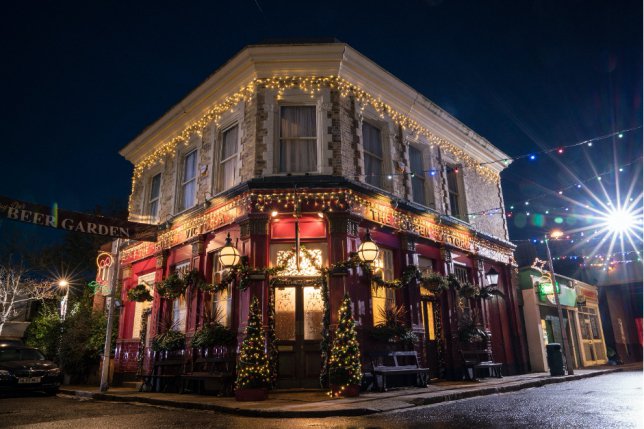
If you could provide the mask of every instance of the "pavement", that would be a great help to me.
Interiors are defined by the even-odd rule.
[[[107,393],[100,393],[98,387],[90,386],[63,386],[60,393],[99,400],[147,404],[180,408],[215,411],[223,413],[252,417],[290,418],[368,415],[381,412],[409,409],[416,407],[475,397],[509,392],[587,378],[621,371],[642,369],[642,363],[631,365],[614,366],[589,369],[576,369],[574,375],[556,377],[552,377],[547,373],[532,373],[501,378],[487,378],[477,382],[461,381],[439,381],[431,384],[426,388],[399,388],[384,392],[362,392],[359,397],[334,399],[330,398],[326,392],[318,389],[298,390],[280,390],[270,391],[268,400],[255,402],[237,402],[234,398],[203,395],[170,393],[140,392],[134,387],[111,387]]]

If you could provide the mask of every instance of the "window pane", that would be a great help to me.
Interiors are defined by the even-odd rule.
[[[225,190],[231,188],[235,183],[235,172],[237,165],[236,159],[234,158],[222,163],[222,181],[221,186],[222,186],[221,190]]]
[[[183,181],[184,183],[196,177],[196,170],[197,152],[193,151],[185,156],[184,163]]]
[[[160,192],[161,174],[158,174],[153,177],[151,181],[151,185],[150,200],[153,200],[159,198]]]
[[[366,153],[364,154],[365,176],[365,182],[377,187],[382,187],[382,162],[381,160],[370,155]]]
[[[295,288],[291,287],[289,288],[275,289],[275,331],[276,335],[279,340],[295,340],[295,298],[296,300]]]
[[[371,291],[372,299],[372,306],[374,326],[385,321],[384,318],[384,312],[386,308],[395,306],[395,290],[391,288],[379,287],[374,283],[372,283]],[[376,267],[380,269],[380,273],[383,279],[389,281],[393,280],[393,252],[388,249],[381,249],[378,258],[375,262]]]
[[[227,327],[230,327],[231,317],[231,295],[227,289],[215,294],[214,307],[214,311],[213,315],[215,319],[215,321]]]
[[[280,155],[279,171],[286,173],[303,173],[316,171],[317,167],[317,144],[315,140],[281,140],[279,157]]]
[[[281,106],[280,135],[281,138],[292,138],[305,137],[316,138],[316,110],[315,106]]]
[[[186,320],[187,308],[185,298],[180,297],[173,300],[173,329],[183,332],[185,332],[186,326]]]
[[[362,131],[363,137],[363,141],[364,149],[373,154],[381,158],[383,153],[382,148],[381,133],[379,129],[366,122],[363,122]]]
[[[222,149],[222,161],[228,158],[237,152],[238,132],[238,127],[234,126],[224,132],[223,136]]]
[[[423,161],[422,152],[418,149],[410,145],[409,150],[409,156],[410,160],[411,172],[416,174],[422,176],[424,175],[423,168]]]
[[[150,203],[150,208],[149,213],[151,218],[157,218],[158,216],[158,198]]]
[[[312,286],[307,286],[303,288],[304,302],[304,340],[318,340],[322,339],[322,328],[323,304],[321,292],[321,288],[317,288]]]
[[[316,113],[315,106],[281,106],[280,127],[279,164],[279,171],[287,173],[303,173],[317,171]]]
[[[183,189],[183,193],[182,206],[179,208],[182,210],[188,209],[194,205],[195,196],[196,188],[196,181],[192,179],[192,181],[185,184]]]
[[[418,177],[412,177],[412,185],[413,201],[417,203],[425,205],[426,204],[425,191],[425,179]]]

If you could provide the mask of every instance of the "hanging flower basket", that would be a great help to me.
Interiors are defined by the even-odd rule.
[[[446,277],[434,272],[430,272],[425,276],[421,276],[420,280],[420,284],[424,287],[431,292],[436,293],[440,293],[445,290],[449,289],[449,283]]]
[[[147,286],[140,284],[132,288],[127,291],[127,297],[129,301],[136,302],[148,302],[154,300]]]
[[[156,284],[156,288],[158,293],[164,298],[169,299],[175,299],[184,294],[187,287],[186,282],[176,273],[174,273],[169,276],[163,281]]]

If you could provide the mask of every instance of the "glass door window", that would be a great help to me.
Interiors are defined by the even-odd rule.
[[[322,336],[323,303],[320,286],[286,286],[275,288],[275,331],[278,340],[277,344],[279,352],[279,385],[286,388],[291,387],[319,387],[319,374],[321,362],[320,343]]]

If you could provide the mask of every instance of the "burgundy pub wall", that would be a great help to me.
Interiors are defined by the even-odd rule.
[[[258,268],[270,266],[270,243],[289,240],[271,240],[270,217],[264,213],[252,213],[238,223],[252,223],[243,235],[240,226],[234,225],[199,236],[196,240],[135,262],[123,270],[122,308],[119,326],[119,338],[116,357],[117,371],[124,373],[135,373],[137,368],[138,339],[132,340],[134,320],[135,304],[127,301],[126,291],[138,284],[138,277],[154,271],[157,282],[171,274],[177,264],[190,261],[192,269],[197,269],[203,273],[207,281],[212,282],[212,252],[224,245],[225,236],[229,232],[241,253],[249,257],[251,266]],[[413,254],[433,260],[434,268],[442,274],[449,274],[451,269],[438,245],[423,239],[415,239],[409,235],[356,218],[346,212],[326,215],[324,222],[328,248],[327,257],[329,264],[345,260],[351,253],[356,251],[368,227],[375,242],[382,248],[392,249],[394,257],[394,276],[399,279],[404,267],[414,262]],[[511,266],[485,261],[482,265],[483,272],[478,272],[478,261],[464,253],[453,250],[454,258],[471,268],[472,280],[481,286],[484,273],[493,266],[499,273],[499,286],[505,296],[480,303],[471,301],[472,307],[479,307],[484,325],[492,334],[492,348],[495,360],[504,363],[504,371],[508,375],[527,371],[526,357],[521,345],[523,329],[518,315],[517,294],[511,283]],[[382,347],[370,339],[365,328],[372,326],[371,290],[368,278],[355,270],[346,276],[331,276],[329,282],[331,313],[331,330],[335,329],[339,304],[346,290],[354,304],[355,317],[358,321],[359,340],[364,351]],[[442,310],[442,329],[441,341],[445,351],[445,377],[458,378],[462,373],[462,361],[457,346],[456,293],[450,290],[443,293],[440,299]],[[236,330],[241,342],[248,315],[248,306],[252,295],[261,299],[265,322],[268,301],[266,280],[253,280],[246,291],[235,291],[232,298],[233,322],[232,328]],[[412,285],[396,291],[396,302],[405,306],[409,325],[419,337],[417,351],[425,358],[422,342],[424,336],[418,287]],[[201,324],[204,308],[210,304],[210,297],[202,291],[189,289],[186,293],[187,306],[186,341]],[[159,328],[160,315],[171,316],[172,303],[155,295],[150,318],[150,337],[154,336]],[[149,368],[150,351],[146,351],[145,368]],[[319,238],[308,239],[304,237],[301,242],[321,242]],[[354,229],[346,228],[353,223],[360,226]]]

